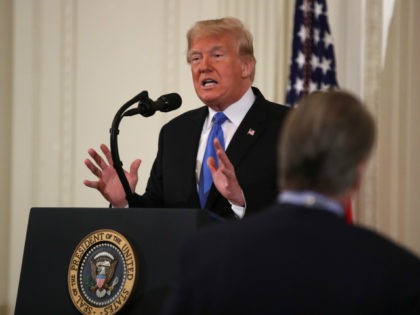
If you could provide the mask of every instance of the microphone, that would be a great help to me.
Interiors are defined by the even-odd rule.
[[[182,103],[182,99],[180,95],[176,93],[169,93],[171,94],[166,94],[161,96],[154,102],[153,106],[155,110],[155,111],[168,112],[176,109],[180,107]]]
[[[167,112],[174,110],[180,107],[182,103],[182,99],[180,95],[176,93],[172,93],[163,95],[159,97],[156,101],[151,100],[148,96],[147,91],[143,91],[142,97],[138,101],[139,103],[137,108],[129,110],[124,113],[124,116],[130,116],[140,114],[145,117],[152,116],[156,111]]]
[[[155,102],[148,97],[148,91],[143,91],[137,95],[123,105],[118,111],[114,117],[110,131],[110,140],[111,154],[114,164],[113,164],[125,192],[127,201],[131,206],[133,203],[133,194],[130,187],[122,167],[122,163],[119,157],[117,141],[117,137],[119,133],[118,126],[124,116],[130,116],[140,114],[146,117],[153,115],[157,111],[168,112],[180,107],[182,102],[180,95],[176,93],[172,93],[160,96]],[[138,107],[133,109],[127,110],[130,106],[138,102]]]

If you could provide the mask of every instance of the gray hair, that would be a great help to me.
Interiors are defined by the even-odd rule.
[[[354,185],[357,180],[359,165],[367,160],[372,150],[375,140],[375,123],[372,116],[358,98],[345,91],[329,91],[327,92],[314,92],[303,99],[296,109],[291,110],[285,124],[280,141],[278,154],[280,178],[279,184],[282,189],[301,190],[312,190],[330,196],[338,196]]]

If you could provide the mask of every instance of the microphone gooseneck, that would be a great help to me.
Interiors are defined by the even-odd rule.
[[[156,111],[167,112],[174,110],[180,107],[182,103],[180,95],[176,93],[172,93],[160,96],[156,101],[150,99],[147,91],[143,91],[124,104],[117,112],[114,117],[110,131],[110,143],[111,153],[113,161],[113,165],[124,189],[129,206],[132,206],[134,195],[130,187],[127,179],[124,173],[118,151],[117,137],[119,133],[118,127],[123,117],[139,114],[145,117],[152,116]],[[127,109],[135,103],[138,103],[137,108]]]

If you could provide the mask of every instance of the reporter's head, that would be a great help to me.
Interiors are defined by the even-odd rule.
[[[358,188],[368,159],[373,147],[376,133],[374,119],[367,109],[357,97],[345,91],[330,91],[322,92],[318,91],[311,94],[304,98],[295,109],[291,111],[285,123],[280,141],[278,154],[280,178],[280,188],[291,190],[312,190],[328,196],[339,198],[350,190]]]

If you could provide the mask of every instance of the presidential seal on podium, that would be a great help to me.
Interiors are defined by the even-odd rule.
[[[91,233],[81,240],[74,251],[69,264],[68,273],[68,288],[71,299],[75,307],[83,314],[117,314],[126,304],[132,295],[137,279],[137,265],[136,256],[131,245],[123,235],[113,230],[107,229],[101,229]]]

